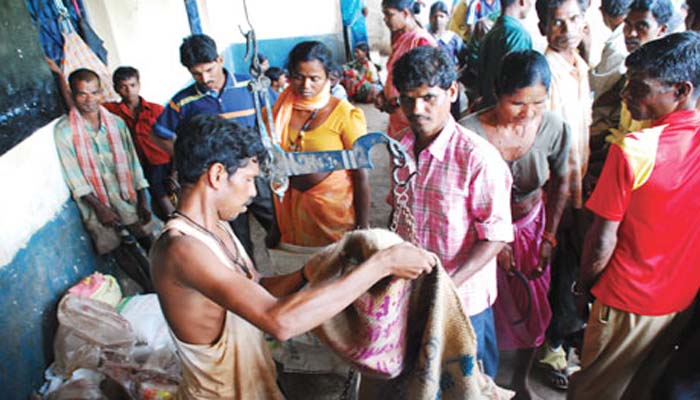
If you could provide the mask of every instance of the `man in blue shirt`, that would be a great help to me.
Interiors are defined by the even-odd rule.
[[[154,125],[153,136],[156,142],[172,155],[176,128],[182,123],[197,115],[204,114],[214,114],[248,127],[256,127],[256,121],[253,94],[246,88],[250,79],[248,75],[231,73],[225,69],[223,57],[218,54],[215,42],[210,36],[197,34],[185,38],[180,48],[180,58],[182,65],[188,69],[195,82],[177,93],[170,101]],[[256,179],[256,185],[258,194],[248,208],[267,231],[271,228],[273,221],[271,194],[267,181]],[[250,237],[249,218],[247,212],[238,216],[232,223],[233,229],[251,257],[253,256],[253,246]]]

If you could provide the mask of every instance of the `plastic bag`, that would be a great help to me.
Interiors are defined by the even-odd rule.
[[[104,275],[98,272],[96,272],[84,278],[80,282],[69,289],[68,293],[76,295],[85,298],[102,301],[114,307],[118,305],[122,298],[122,293],[118,283],[114,277],[110,275]]]
[[[179,386],[165,383],[145,382],[138,385],[138,398],[144,400],[163,400],[174,399]]]
[[[139,343],[146,343],[153,351],[162,347],[167,347],[174,352],[175,348],[167,323],[163,314],[156,294],[149,294],[145,295],[138,295],[125,298],[116,309],[122,317],[129,321]]]
[[[100,384],[104,378],[103,374],[94,370],[84,369],[76,369],[73,373],[70,379],[61,384],[57,389],[47,394],[46,400],[71,400],[75,399],[98,400],[108,399],[100,389]]]
[[[81,368],[97,369],[102,359],[123,360],[129,359],[131,351],[137,340],[128,321],[117,313],[114,308],[103,302],[68,294],[59,303],[57,315],[59,323],[59,327],[54,342],[54,352],[56,363],[56,372],[61,375],[68,376],[75,370]]]
[[[111,379],[118,384],[134,398],[142,399],[146,398],[159,399],[168,399],[174,397],[181,379],[181,373],[175,353],[166,347],[151,352],[145,363],[131,362],[122,363],[107,361],[101,366],[100,370]]]

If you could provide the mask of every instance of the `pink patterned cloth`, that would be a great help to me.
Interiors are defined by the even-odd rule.
[[[412,31],[406,32],[400,35],[392,36],[392,52],[387,62],[387,77],[384,89],[384,93],[387,100],[390,100],[399,96],[399,92],[393,84],[393,67],[398,59],[413,48],[425,45],[437,47],[437,43],[430,33],[422,28],[418,27]],[[398,140],[402,137],[399,133],[409,126],[409,122],[401,109],[397,108],[390,116],[387,132],[389,136]]]
[[[417,170],[417,175],[413,178],[409,189],[410,207],[415,219],[415,230],[418,245],[437,254],[447,272],[452,275],[463,266],[473,245],[480,240],[511,242],[513,238],[513,227],[511,222],[510,197],[512,179],[509,169],[496,149],[483,138],[459,125],[450,116],[446,125],[433,142],[419,154],[417,160],[410,160],[415,164],[400,171],[403,179],[407,176],[410,168]],[[457,289],[467,316],[476,315],[492,305],[497,296],[496,273],[496,262],[495,257]],[[414,147],[415,139],[411,130],[407,129],[401,142],[409,154],[415,157]],[[409,227],[407,221],[399,220],[398,233],[406,238]]]
[[[328,347],[363,374],[358,398],[377,399],[456,399],[510,399],[514,393],[498,387],[478,366],[476,359],[477,346],[475,332],[461,306],[461,302],[449,276],[439,267],[428,274],[423,274],[415,280],[387,278],[377,283],[336,316],[314,328],[313,333]],[[380,250],[402,242],[401,238],[393,232],[380,229],[350,231],[339,241],[322,249],[307,261],[310,285],[323,284],[351,271],[354,267]]]
[[[494,305],[494,319],[499,349],[503,350],[520,349],[538,347],[543,343],[546,330],[551,319],[551,310],[547,295],[550,284],[550,268],[546,268],[544,273],[538,279],[528,280],[529,290],[517,276],[507,274],[499,267],[497,273],[499,295]],[[527,277],[536,268],[539,261],[539,249],[545,224],[545,210],[542,200],[527,215],[515,222],[515,240],[512,244],[516,268]],[[528,314],[528,289],[531,295],[530,309]],[[520,319],[525,322],[515,324]]]
[[[62,71],[67,80],[68,76],[74,71],[80,68],[87,68],[98,74],[101,82],[100,90],[103,98],[103,102],[110,101],[119,101],[120,99],[112,84],[112,76],[108,68],[101,61],[97,56],[75,31],[71,29],[69,32],[63,32],[64,42],[64,56],[61,66]]]

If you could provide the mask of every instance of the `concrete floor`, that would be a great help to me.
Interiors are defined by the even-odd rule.
[[[281,374],[280,380],[290,400],[300,399],[338,399],[343,390],[345,376]],[[387,151],[382,146],[377,146],[372,151],[372,159],[376,167],[370,171],[370,184],[372,192],[370,222],[373,227],[386,227],[390,210],[389,206],[384,200],[390,188],[389,173],[389,159]],[[565,399],[565,392],[549,388],[545,383],[541,373],[533,371],[531,382],[533,390],[543,399],[550,399],[554,400]],[[388,115],[378,112],[372,105],[357,105],[364,111],[369,131],[385,131],[388,121]],[[513,371],[513,353],[505,352],[501,357],[498,375],[496,381],[499,385],[507,387],[511,375]],[[270,254],[262,245],[258,245],[255,250],[255,257],[261,271],[265,273],[271,270],[271,261]],[[264,232],[258,224],[253,226],[254,243],[263,243]]]

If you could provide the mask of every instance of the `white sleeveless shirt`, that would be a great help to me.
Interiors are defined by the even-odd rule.
[[[250,399],[255,400],[284,399],[277,385],[275,366],[261,331],[244,319],[227,310],[222,332],[218,340],[212,345],[191,344],[180,341],[172,331],[170,333],[175,343],[182,366],[182,381],[177,395],[177,399]],[[198,240],[207,246],[226,267],[239,271],[216,240],[180,218],[172,218],[167,222],[161,235],[171,229]],[[254,273],[253,265],[241,244],[226,223],[220,221],[220,226],[229,234],[248,269]]]

